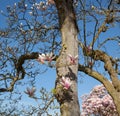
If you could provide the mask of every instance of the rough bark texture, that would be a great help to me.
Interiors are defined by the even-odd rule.
[[[72,65],[70,65],[67,59],[68,59],[68,54],[71,54],[74,58],[77,54],[78,56],[78,48],[77,35],[78,31],[77,29],[76,20],[72,4],[72,0],[55,0],[56,5],[57,7],[59,18],[59,22],[61,31],[62,41],[62,48],[58,58],[56,62],[57,78],[56,82],[56,86],[55,88],[56,90],[55,95],[57,99],[60,104],[60,106],[61,116],[80,116],[80,109],[78,100],[77,81],[78,63],[78,59],[76,60],[76,64]],[[67,90],[65,90],[62,88],[60,83],[62,76],[67,77],[69,77],[72,83],[71,87]]]

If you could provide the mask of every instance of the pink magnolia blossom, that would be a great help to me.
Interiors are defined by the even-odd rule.
[[[26,89],[25,93],[29,95],[29,97],[33,97],[36,90],[33,86],[31,89],[29,88]]]
[[[42,64],[46,63],[44,62],[47,61],[49,62],[47,63],[51,63],[52,61],[55,57],[55,55],[54,57],[52,51],[51,53],[43,54],[39,54],[39,56],[37,60],[39,62]]]
[[[101,85],[94,87],[94,89],[89,93],[91,94],[85,95],[82,97],[83,101],[82,106],[82,111],[81,116],[89,116],[87,115],[91,116],[94,115],[109,116],[118,116],[115,105],[114,104],[112,97],[109,95],[106,89],[103,85]]]
[[[44,62],[46,59],[46,58],[45,54],[41,54],[41,56],[39,53],[39,56],[37,60],[39,61],[37,62],[41,62],[39,63],[44,64]]]
[[[54,58],[52,51],[51,53],[48,53],[44,56],[46,57],[46,61],[48,61],[50,63]]]
[[[78,60],[78,55],[75,56],[75,57],[70,54],[68,54],[70,64],[75,65],[76,63],[77,58]]]
[[[62,76],[62,80],[61,83],[64,89],[68,90],[70,87],[72,83],[70,79],[71,78],[65,77],[67,78],[63,77]]]

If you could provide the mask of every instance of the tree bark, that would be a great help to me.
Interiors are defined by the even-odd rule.
[[[76,59],[75,64],[70,64],[68,60],[69,60],[68,54],[69,54],[74,57],[77,55],[78,55],[78,43],[77,39],[78,29],[76,23],[76,18],[74,12],[73,5],[73,1],[71,0],[55,0],[56,5],[58,12],[60,28],[62,40],[62,48],[58,58],[56,62],[56,66],[57,76],[55,88],[55,95],[57,100],[60,104],[60,106],[61,116],[80,116],[80,108],[78,100],[77,80],[78,66],[78,59]],[[72,83],[69,89],[67,89],[67,90],[62,87],[60,82],[62,77],[66,77],[70,79]]]

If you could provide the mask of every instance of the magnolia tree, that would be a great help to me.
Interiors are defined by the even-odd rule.
[[[84,116],[94,115],[97,116],[97,115],[104,116],[118,116],[115,105],[114,104],[112,97],[109,95],[106,89],[103,85],[99,85],[95,87],[94,87],[92,91],[91,90],[90,94],[87,95],[83,95],[82,98],[83,102],[82,103],[82,110],[83,108],[81,115]]]
[[[0,30],[0,62],[1,66],[0,77],[0,92],[12,92],[16,87],[23,80],[27,82],[30,81],[34,87],[37,74],[41,74],[41,67],[37,68],[39,64],[46,65],[51,68],[55,68],[57,76],[55,83],[55,87],[52,92],[60,105],[61,116],[80,116],[80,108],[78,98],[78,90],[77,86],[78,82],[78,71],[83,72],[88,75],[99,81],[104,85],[106,89],[113,99],[118,113],[120,116],[120,80],[119,75],[120,65],[119,50],[120,37],[119,28],[120,16],[119,12],[120,6],[120,0],[106,0],[108,1],[100,0],[102,1],[96,0],[87,1],[77,0],[49,0],[45,1],[33,0],[22,0],[17,3],[14,3],[12,6],[8,5],[5,11],[1,11],[1,14],[6,18],[7,22],[7,26]],[[33,97],[35,90],[34,88],[30,89],[28,88],[24,92],[30,96],[28,97]],[[111,81],[110,83],[109,78]]]

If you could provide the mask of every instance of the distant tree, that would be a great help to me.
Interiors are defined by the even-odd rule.
[[[6,11],[0,11],[6,17],[8,25],[3,29],[0,30],[0,69],[1,67],[0,76],[0,92],[10,92],[15,89],[15,85],[26,77],[34,86],[34,81],[37,74],[41,73],[40,67],[37,69],[38,64],[36,61],[40,62],[42,64],[46,64],[51,68],[55,67],[56,69],[57,76],[55,84],[54,95],[59,103],[60,105],[61,116],[80,116],[80,110],[78,98],[78,91],[77,87],[78,79],[78,71],[83,72],[101,82],[105,87],[113,99],[118,113],[120,116],[120,81],[119,74],[120,67],[119,48],[120,38],[119,27],[118,25],[120,21],[120,6],[118,1],[114,0],[100,0],[92,1],[74,0],[50,0],[46,1],[32,0],[22,0],[12,6],[8,5]],[[28,89],[25,93],[31,93]],[[110,83],[109,78],[111,81]]]
[[[103,85],[97,85],[99,86],[95,86],[91,92],[89,93],[91,94],[83,95],[82,98],[83,102],[82,103],[82,109],[81,116],[93,116],[91,115],[100,116],[118,116],[115,105],[114,104],[112,97],[109,95],[106,89]]]

